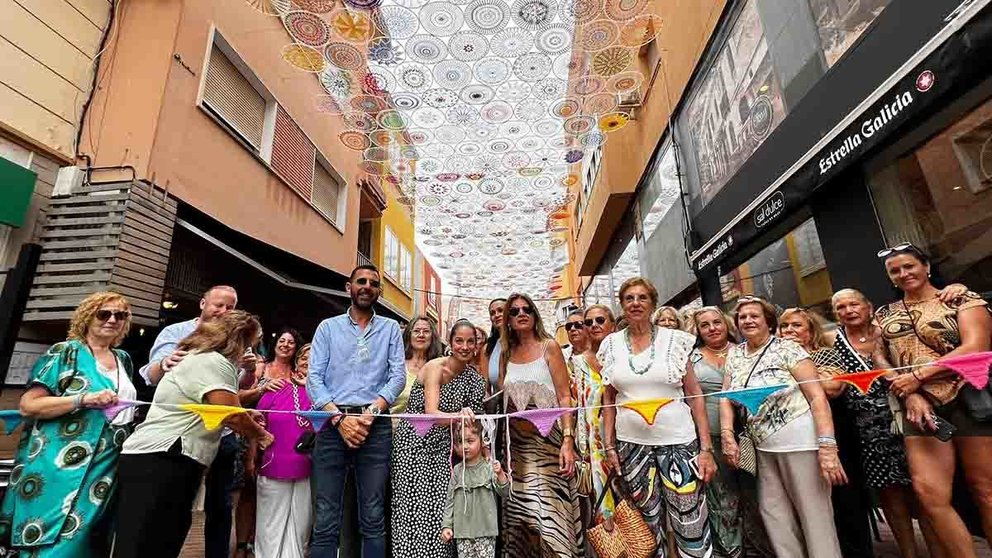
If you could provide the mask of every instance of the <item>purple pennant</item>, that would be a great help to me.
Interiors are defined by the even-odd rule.
[[[421,437],[425,436],[428,432],[435,424],[435,417],[427,415],[421,416],[407,416],[405,418],[411,425],[418,436]]]
[[[112,423],[115,418],[125,409],[138,405],[139,402],[130,400],[120,399],[117,404],[103,408],[102,411],[108,423]]]
[[[573,410],[569,408],[551,408],[547,409],[534,409],[519,411],[509,414],[510,417],[526,419],[534,425],[543,437],[547,437],[559,417]]]

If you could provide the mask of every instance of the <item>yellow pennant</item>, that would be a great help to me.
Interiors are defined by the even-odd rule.
[[[660,409],[674,400],[670,398],[660,398],[633,402],[622,404],[621,406],[637,412],[645,421],[649,425],[653,425],[657,414]]]
[[[208,431],[213,431],[218,429],[226,418],[233,415],[246,412],[247,410],[241,407],[228,406],[222,405],[198,404],[182,404],[180,407],[199,416]]]

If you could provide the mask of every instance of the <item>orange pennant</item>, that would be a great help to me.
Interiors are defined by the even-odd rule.
[[[221,405],[197,404],[183,404],[178,406],[183,409],[197,414],[203,422],[205,428],[209,431],[217,430],[222,424],[225,419],[233,415],[247,412],[246,408]]]
[[[874,382],[881,376],[888,372],[884,370],[871,370],[868,371],[850,374],[841,374],[831,377],[832,380],[846,383],[853,386],[863,395],[867,394]]]
[[[633,402],[622,404],[621,406],[637,412],[645,421],[649,425],[653,425],[657,414],[660,409],[674,400],[670,398],[660,398]]]

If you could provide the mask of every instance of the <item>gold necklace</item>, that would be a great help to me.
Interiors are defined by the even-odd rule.
[[[718,358],[725,358],[729,352],[729,348],[731,344],[729,339],[726,344],[719,350],[714,349],[707,346],[706,348]]]

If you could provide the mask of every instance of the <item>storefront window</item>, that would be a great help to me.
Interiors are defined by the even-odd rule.
[[[987,293],[992,290],[992,98],[988,100],[910,152],[894,160],[890,158],[869,165],[869,181],[874,204],[887,244],[891,246],[903,242],[912,242],[930,254],[940,276],[946,281],[962,282],[973,290]]]
[[[624,281],[630,278],[641,275],[636,239],[632,238],[628,243],[626,247],[611,271],[613,286],[613,290],[614,300],[618,300],[619,290]]]
[[[643,200],[654,199],[648,204],[641,202],[643,234],[646,241],[651,239],[662,220],[678,199],[680,192],[680,187],[674,149],[669,145],[665,150],[659,161],[657,169],[648,184]]]
[[[832,291],[814,221],[810,219],[764,249],[746,262],[721,278],[721,288],[725,305],[728,309],[743,295],[761,296],[782,309],[797,306],[816,309],[822,316],[829,316],[829,301]]]
[[[882,11],[890,0],[801,0],[793,2],[770,0],[748,0],[744,5],[727,39],[689,103],[684,117],[687,130],[691,130],[692,146],[699,181],[692,193],[704,205],[708,203],[779,124],[822,75],[850,48]]]

